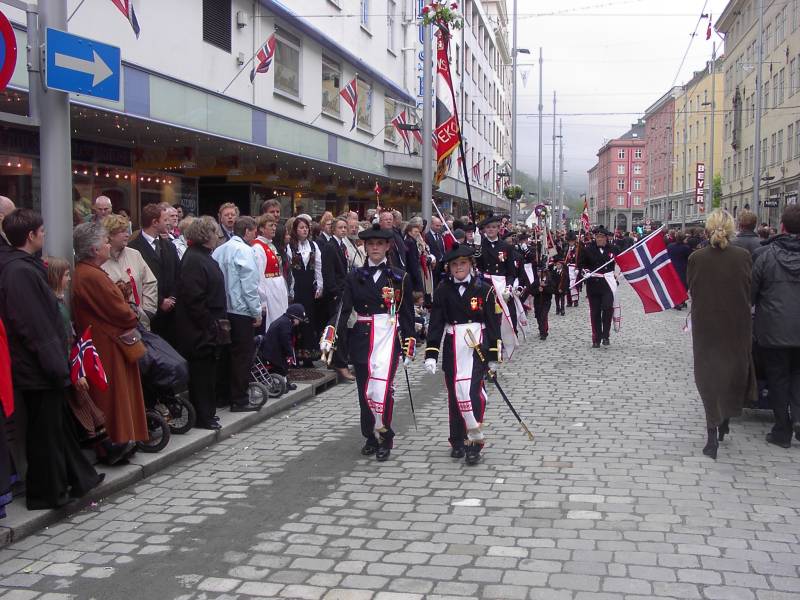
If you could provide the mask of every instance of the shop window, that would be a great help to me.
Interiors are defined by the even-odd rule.
[[[231,52],[232,3],[231,0],[203,0],[203,40],[229,53]]]
[[[323,57],[322,62],[322,110],[326,113],[338,116],[340,113],[340,93],[341,69],[338,64]]]
[[[361,128],[371,132],[372,116],[373,87],[371,83],[358,79],[358,87],[357,124]]]
[[[385,141],[397,144],[397,129],[390,123],[396,115],[396,109],[397,109],[395,101],[389,98],[384,98],[384,137]]]
[[[282,30],[278,30],[276,37],[275,66],[275,88],[280,91],[296,98],[300,98],[300,39]]]

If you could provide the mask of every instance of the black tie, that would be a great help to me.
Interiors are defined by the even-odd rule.
[[[157,236],[154,240],[154,247],[155,253],[160,259],[162,251],[161,246],[161,238]]]
[[[373,275],[377,272],[382,272],[384,271],[386,267],[385,263],[381,263],[380,265],[374,266],[369,266],[368,268],[370,275],[375,276]]]

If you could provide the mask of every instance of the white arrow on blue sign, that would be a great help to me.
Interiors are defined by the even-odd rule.
[[[120,84],[121,56],[119,48],[47,27],[46,34],[46,85],[50,88],[117,101],[120,97]]]

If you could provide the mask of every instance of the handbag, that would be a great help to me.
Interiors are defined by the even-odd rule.
[[[126,362],[131,363],[137,363],[139,359],[145,355],[146,349],[142,341],[140,332],[135,328],[124,332],[115,338],[125,358]]]
[[[215,345],[220,346],[231,344],[231,324],[229,320],[224,318],[215,320],[215,336],[214,341]]]

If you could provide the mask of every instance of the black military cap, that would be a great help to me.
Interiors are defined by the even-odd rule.
[[[394,235],[392,230],[388,229],[381,229],[379,224],[375,223],[372,227],[359,232],[358,237],[362,240],[377,239],[392,240]]]
[[[469,245],[455,243],[450,251],[445,254],[442,260],[444,264],[446,264],[455,259],[462,257],[474,257],[474,249]]]
[[[483,228],[490,224],[495,223],[500,223],[502,220],[500,216],[494,215],[489,215],[481,221],[478,225],[479,228]]]

